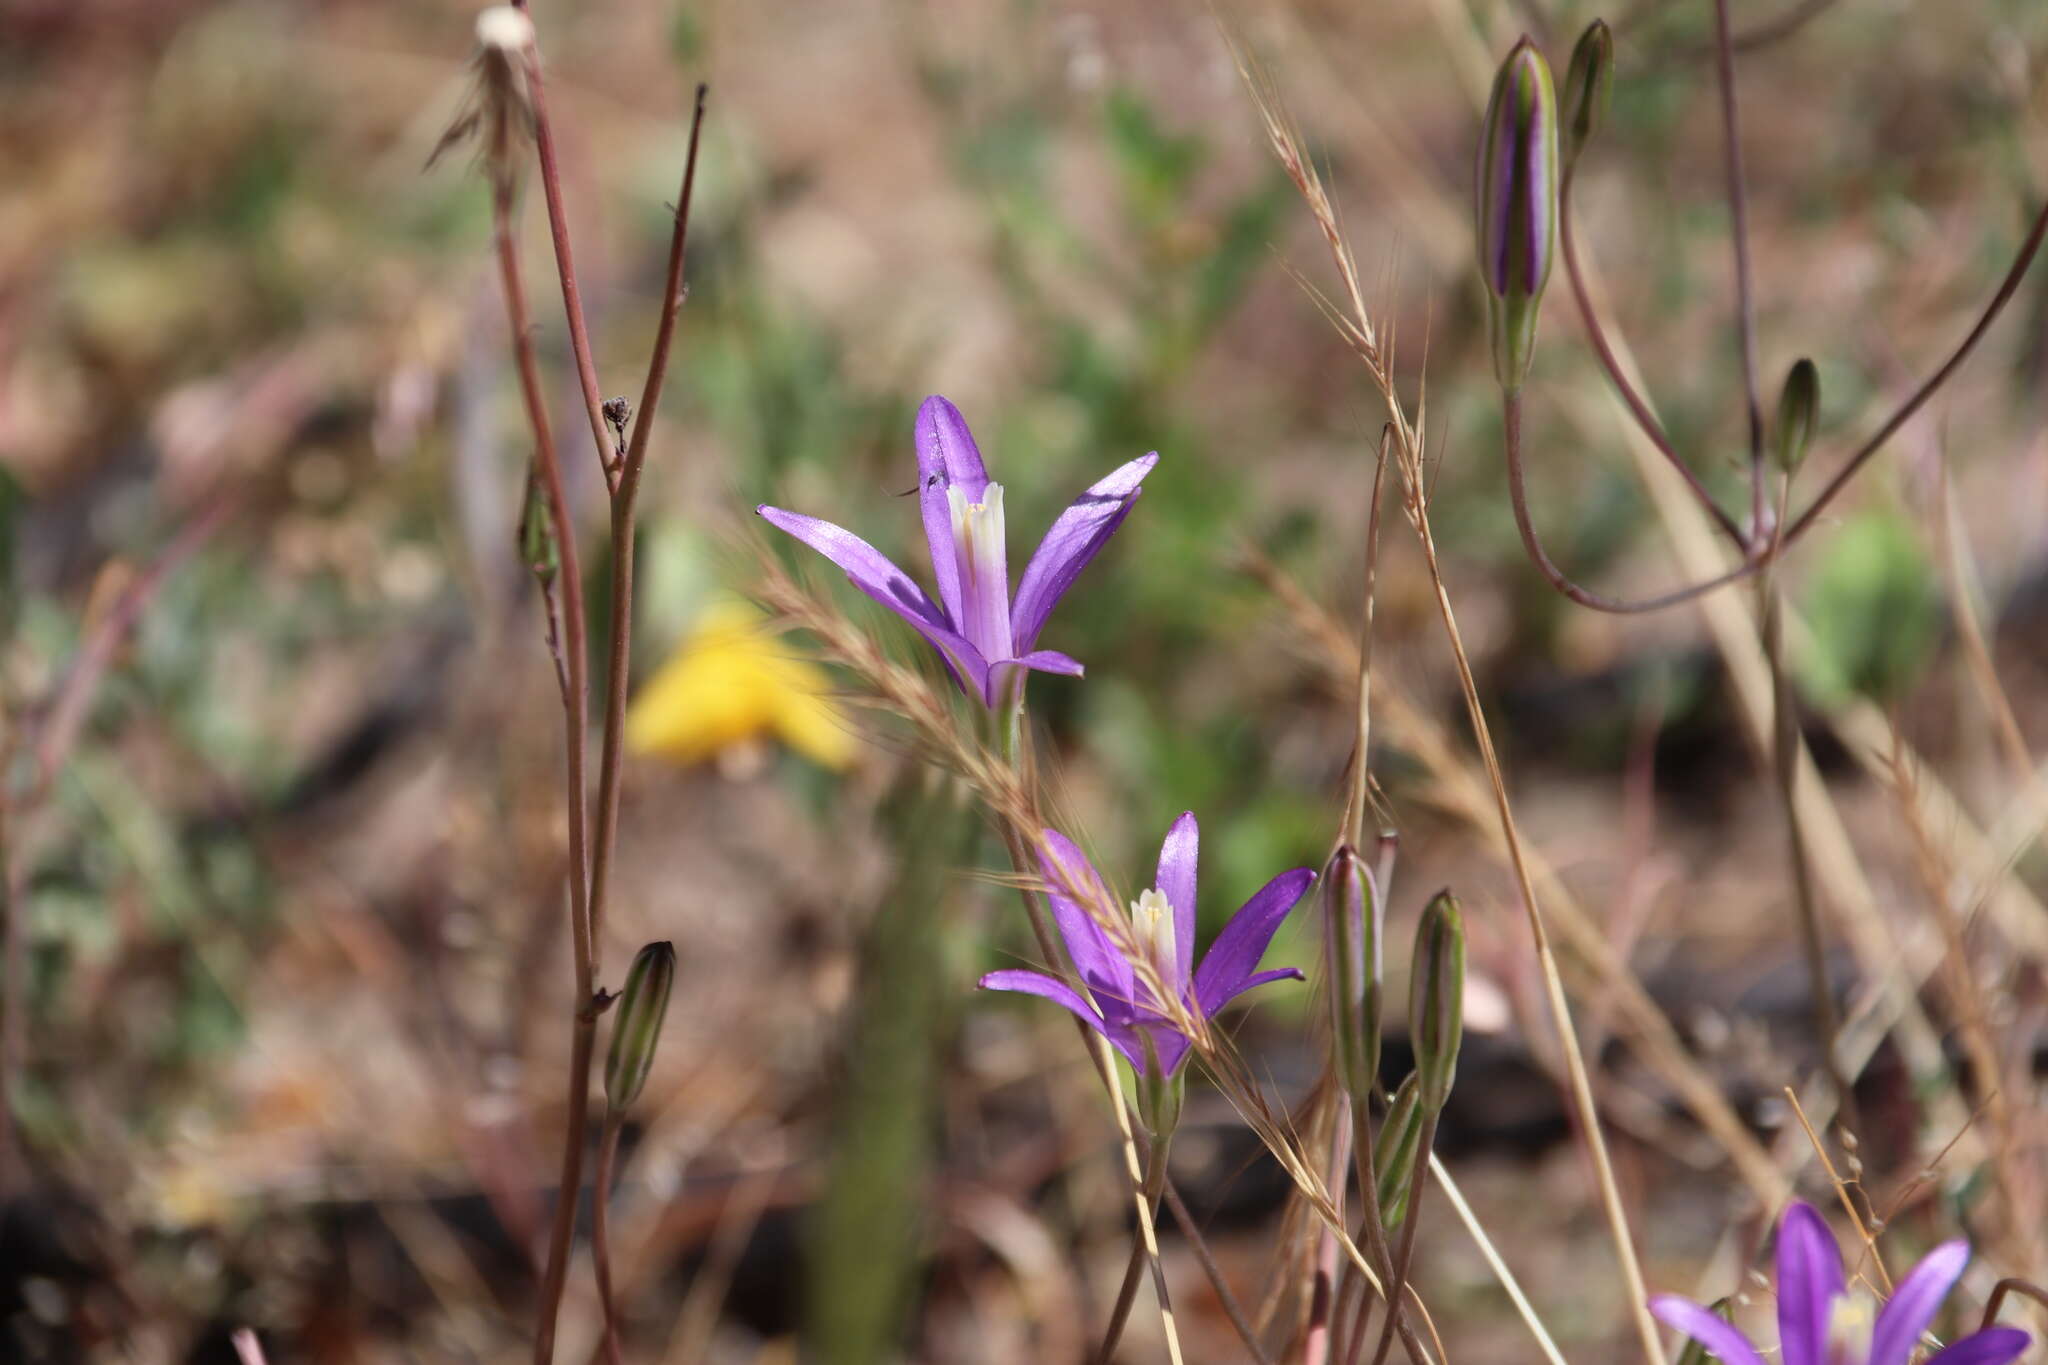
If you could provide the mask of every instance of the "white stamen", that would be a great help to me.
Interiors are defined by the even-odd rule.
[[[1859,1293],[1838,1295],[1831,1300],[1827,1330],[1826,1365],[1865,1365],[1872,1345],[1875,1310],[1870,1297]]]
[[[476,19],[476,36],[480,45],[486,48],[506,52],[520,52],[531,46],[534,40],[534,26],[529,16],[524,12],[509,5],[498,5],[483,10]]]
[[[1172,908],[1166,896],[1156,889],[1147,889],[1130,905],[1133,935],[1139,949],[1150,959],[1163,984],[1170,990],[1175,989],[1176,955],[1176,933]]]

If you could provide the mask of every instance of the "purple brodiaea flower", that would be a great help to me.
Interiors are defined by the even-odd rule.
[[[1198,968],[1193,966],[1199,829],[1193,813],[1184,813],[1168,831],[1159,856],[1155,884],[1130,905],[1131,939],[1147,957],[1158,982],[1179,993],[1185,1014],[1207,1020],[1241,993],[1274,980],[1303,978],[1299,969],[1255,970],[1276,930],[1316,877],[1312,869],[1300,868],[1276,876],[1249,899],[1222,930]],[[980,979],[982,988],[1032,993],[1058,1002],[1105,1036],[1144,1074],[1147,1037],[1161,1071],[1170,1077],[1185,1059],[1191,1043],[1104,928],[1066,890],[1086,891],[1100,905],[1114,904],[1101,878],[1076,845],[1055,831],[1046,830],[1040,857],[1057,926],[1086,990],[1085,997],[1057,978],[1034,970],[999,970]]]
[[[1837,1245],[1818,1211],[1804,1202],[1789,1205],[1778,1230],[1777,1285],[1781,1365],[1905,1365],[1968,1261],[1968,1245],[1960,1239],[1941,1244],[1909,1271],[1881,1309],[1848,1291]],[[1705,1307],[1679,1296],[1653,1296],[1649,1307],[1661,1320],[1694,1338],[1725,1365],[1763,1365],[1763,1356],[1740,1332]],[[2030,1338],[2023,1330],[1995,1326],[1964,1337],[1933,1355],[1925,1365],[2004,1365],[2024,1351]]]
[[[921,404],[915,426],[920,501],[938,589],[938,604],[888,558],[855,534],[829,522],[764,505],[758,514],[833,560],[861,591],[898,614],[938,650],[961,687],[993,707],[1014,697],[1026,669],[1080,676],[1083,666],[1066,654],[1033,648],[1050,611],[1124,520],[1158,457],[1156,451],[1125,464],[1091,487],[1055,520],[1025,569],[1012,600],[1007,562],[1003,487],[990,481],[972,434],[955,405],[936,394]]]

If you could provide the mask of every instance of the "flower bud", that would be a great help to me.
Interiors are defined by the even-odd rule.
[[[518,529],[521,555],[526,566],[545,587],[553,583],[559,568],[559,556],[551,513],[537,470],[530,468],[527,479],[524,511]]]
[[[1495,78],[1476,169],[1476,232],[1480,270],[1487,288],[1490,336],[1497,380],[1510,393],[1520,388],[1531,361],[1541,296],[1550,273],[1557,220],[1558,139],[1557,101],[1550,71],[1541,53],[1524,37],[1508,55]]]
[[[1613,80],[1613,39],[1605,20],[1596,19],[1581,35],[1570,59],[1562,104],[1563,125],[1561,155],[1568,169],[1604,122],[1611,99]]]
[[[1382,915],[1373,875],[1349,844],[1338,847],[1326,866],[1321,887],[1335,1066],[1340,1084],[1353,1100],[1369,1096],[1377,1077],[1381,1049]]]
[[[1788,475],[1795,473],[1806,454],[1817,425],[1819,397],[1819,381],[1816,367],[1811,359],[1802,357],[1791,367],[1781,391],[1773,434],[1772,451],[1779,468]]]
[[[1452,1088],[1462,1033],[1463,1016],[1462,1003],[1465,969],[1465,940],[1460,907],[1448,890],[1437,893],[1426,906],[1416,933],[1410,987],[1410,1031],[1423,1105],[1431,1112],[1440,1112]]]
[[[1374,1142],[1373,1166],[1378,1203],[1383,1227],[1391,1232],[1404,1218],[1415,1163],[1419,1152],[1422,1120],[1417,1073],[1411,1072],[1394,1094]]]
[[[1710,1355],[1707,1346],[1696,1340],[1690,1340],[1677,1358],[1676,1365],[1708,1365],[1709,1361],[1719,1359]],[[1732,1322],[1731,1300],[1725,1297],[1708,1306],[1709,1310],[1724,1321]]]
[[[606,1098],[614,1110],[623,1111],[637,1099],[651,1067],[668,1004],[675,972],[676,954],[670,941],[646,944],[634,958],[615,1009],[612,1038],[604,1075]]]

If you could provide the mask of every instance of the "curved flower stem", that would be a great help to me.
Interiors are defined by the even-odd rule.
[[[608,1365],[621,1365],[608,1235],[608,1204],[623,1115],[615,1108],[606,1114],[595,1170],[593,1194],[592,1255],[602,1314],[604,1358]]]
[[[1700,504],[1738,549],[1746,551],[1745,536],[1734,519],[1722,508],[1673,445],[1663,427],[1629,379],[1614,352],[1590,296],[1577,253],[1571,208],[1571,196],[1576,166],[1566,168],[1560,183],[1559,232],[1568,279],[1582,321],[1599,361],[1644,435],[1668,460]]]
[[[1716,64],[1723,128],[1724,158],[1736,281],[1738,335],[1750,452],[1751,534],[1761,534],[1766,506],[1763,419],[1758,387],[1755,304],[1750,256],[1747,217],[1728,0],[1715,0]]]
[[[1980,1331],[1993,1325],[2006,1297],[2014,1293],[2030,1298],[2048,1310],[2048,1292],[2029,1281],[2019,1277],[2008,1277],[1998,1281],[1987,1303],[1980,1325]]]
[[[1417,1151],[1417,1158],[1411,1175],[1399,1249],[1391,1265],[1388,1298],[1390,1304],[1400,1305],[1410,1269],[1417,1226],[1420,1221],[1420,1203],[1425,1189],[1439,1112],[1425,1104]],[[1373,1358],[1373,1365],[1384,1365],[1389,1351],[1398,1314],[1390,1312],[1381,1332]]]
[[[1527,555],[1554,588],[1569,599],[1588,608],[1614,614],[1638,614],[1654,612],[1689,601],[1715,589],[1754,575],[1768,560],[1762,556],[1747,557],[1743,563],[1718,576],[1646,599],[1617,599],[1584,588],[1556,566],[1542,544],[1528,509],[1521,453],[1521,396],[1518,390],[1502,392],[1505,451],[1512,511]]]
[[[2048,234],[2048,203],[2042,204],[2016,258],[1984,311],[1950,357],[1912,393],[1884,424],[1854,452],[1836,474],[1785,532],[1783,539],[1788,543],[1799,538],[1877,451],[1916,413],[1921,406],[1953,375],[2012,298]]]

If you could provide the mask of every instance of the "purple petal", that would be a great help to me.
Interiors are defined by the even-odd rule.
[[[1014,649],[1030,651],[1051,610],[1119,526],[1135,500],[1143,480],[1158,461],[1156,451],[1126,464],[1095,484],[1057,518],[1038,547],[1019,581],[1011,615]]]
[[[1187,982],[1192,968],[1193,946],[1197,925],[1197,866],[1199,842],[1198,822],[1192,812],[1185,812],[1171,826],[1162,845],[1157,866],[1155,886],[1166,898],[1173,911],[1177,978],[1178,982]]]
[[[1162,1075],[1171,1076],[1178,1070],[1191,1050],[1190,1040],[1176,1030],[1166,1025],[1138,1026],[1151,1038]],[[1134,1044],[1140,1057],[1144,1052],[1143,1039],[1137,1039]]]
[[[1283,979],[1306,980],[1304,973],[1297,968],[1285,967],[1258,972],[1245,978],[1223,997],[1212,1002],[1205,1002],[1205,1012],[1212,1015],[1235,998],[1256,987]]]
[[[1961,1339],[1938,1352],[1927,1361],[1925,1365],[2006,1365],[2026,1350],[2030,1340],[2028,1332],[2012,1327],[1992,1327]]]
[[[1057,830],[1046,829],[1039,858],[1056,924],[1082,981],[1095,994],[1104,1016],[1127,1017],[1133,1006],[1135,990],[1133,970],[1095,918],[1061,888],[1066,887],[1108,903],[1107,889],[1082,851]]]
[[[1838,1246],[1820,1214],[1808,1203],[1792,1201],[1779,1224],[1777,1256],[1777,1293],[1782,1365],[1826,1365],[1828,1336],[1832,1300],[1846,1292]]]
[[[1675,1295],[1654,1295],[1649,1301],[1649,1309],[1660,1320],[1706,1346],[1709,1352],[1726,1365],[1764,1365],[1759,1353],[1734,1327],[1703,1306]]]
[[[1970,1256],[1968,1244],[1961,1240],[1946,1242],[1927,1255],[1899,1282],[1891,1298],[1880,1311],[1875,1322],[1867,1365],[1905,1365],[1922,1335],[1931,1324],[1942,1303],[1962,1273]]]
[[[1206,1016],[1246,986],[1278,927],[1313,882],[1316,874],[1311,869],[1301,868],[1279,875],[1255,893],[1226,925],[1205,956],[1194,977],[1195,997]]]
[[[957,632],[921,588],[881,552],[855,534],[829,522],[765,505],[755,509],[764,519],[822,553],[845,572],[854,586],[881,604],[893,610],[937,648],[958,679],[978,695],[986,695],[988,667],[978,651]]]
[[[1021,685],[1021,679],[1012,679],[1021,670],[1041,671],[1075,677],[1084,676],[1085,670],[1080,662],[1061,652],[1041,649],[1019,657],[1004,659],[991,664],[989,669],[985,700],[990,707],[1003,705],[1009,688]]]
[[[962,620],[962,606],[947,489],[957,483],[971,504],[980,502],[988,480],[974,439],[958,409],[942,396],[932,395],[921,404],[915,422],[914,436],[919,470],[919,498],[940,597],[950,620]]]
[[[1143,1050],[1128,1029],[1114,1027],[1095,1012],[1081,996],[1063,982],[1039,972],[1026,969],[1011,969],[992,972],[982,977],[978,983],[981,988],[1030,994],[1051,1000],[1067,1009],[1091,1028],[1106,1037],[1139,1069],[1144,1069]]]

